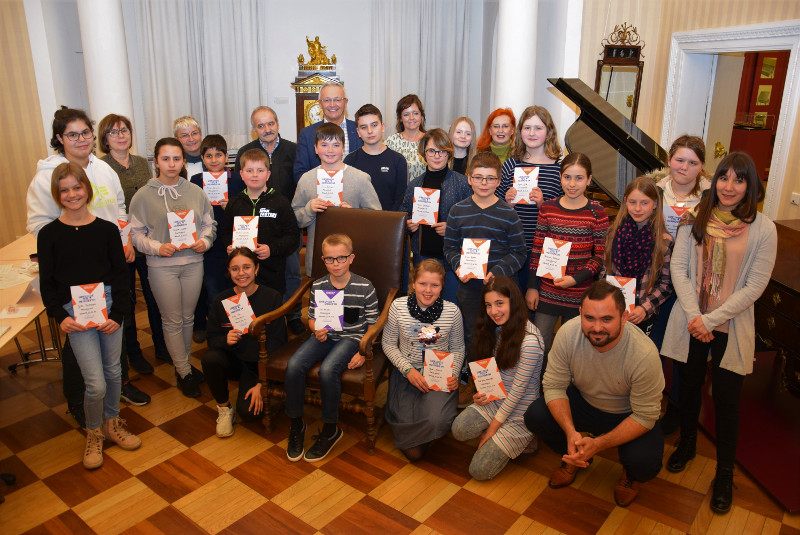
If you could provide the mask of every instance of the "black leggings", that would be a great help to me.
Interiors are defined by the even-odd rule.
[[[225,405],[229,400],[228,380],[239,380],[239,387],[235,410],[244,421],[258,421],[263,413],[255,414],[249,410],[250,400],[245,398],[245,394],[258,383],[257,362],[244,362],[231,352],[215,348],[209,348],[202,358],[202,366],[206,381],[217,403]]]
[[[708,368],[708,353],[711,352],[711,391],[716,414],[716,430],[717,462],[719,467],[733,468],[738,437],[740,397],[744,379],[743,375],[721,368],[720,364],[727,345],[728,333],[713,331],[714,340],[706,344],[692,337],[690,342],[687,362],[679,365],[680,381],[680,390],[679,399],[681,415],[681,436],[696,435],[702,399],[702,389],[705,382]]]

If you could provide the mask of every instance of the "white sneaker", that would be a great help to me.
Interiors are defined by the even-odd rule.
[[[233,425],[235,421],[235,409],[230,405],[226,406],[217,406],[219,415],[216,421],[217,422],[216,429],[216,435],[222,438],[232,436],[234,433]]]

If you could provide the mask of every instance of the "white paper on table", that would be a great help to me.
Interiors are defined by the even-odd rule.
[[[566,268],[568,262],[571,245],[570,241],[555,240],[547,236],[544,241],[536,273],[537,277],[556,279],[565,276]]]
[[[666,229],[674,239],[676,236],[679,222],[683,214],[687,212],[690,209],[682,204],[684,203],[679,203],[677,206],[663,205],[663,212]]]
[[[257,246],[259,216],[235,216],[234,219],[232,237],[232,248],[245,247],[254,250]]]
[[[167,216],[171,243],[179,249],[183,249],[191,247],[197,240],[197,233],[195,219],[195,215],[193,210],[168,211]]]
[[[0,319],[26,318],[32,311],[34,307],[17,307],[13,305],[12,306],[6,307],[0,310]]]
[[[71,293],[74,319],[77,323],[88,328],[100,326],[108,320],[108,311],[106,305],[106,300],[103,283],[96,283],[73,286],[70,287]]]
[[[317,198],[324,200],[330,205],[339,206],[343,201],[343,170],[329,171],[318,167],[317,172]]]
[[[242,292],[222,300],[222,304],[233,328],[240,331],[244,334],[248,333],[249,326],[256,318],[248,299],[246,293]]]
[[[127,254],[130,240],[129,238],[130,234],[131,227],[129,222],[124,220],[118,219],[117,222],[122,243],[124,253]]]
[[[440,191],[439,189],[416,187],[414,189],[412,215],[411,222],[428,225],[432,225],[438,222]]]
[[[34,279],[15,270],[6,272],[0,273],[0,290],[4,290],[25,283],[31,282]]]
[[[331,331],[343,331],[343,319],[344,309],[343,304],[344,294],[344,290],[315,290],[315,308],[314,317],[316,330],[326,328]]]
[[[218,173],[214,173],[206,171],[202,174],[203,185],[203,189],[209,200],[212,205],[220,205],[222,201],[228,201],[228,178],[227,171],[222,171]]]
[[[473,275],[469,278],[485,279],[488,268],[488,262],[491,240],[487,239],[477,239],[463,238],[460,263],[457,272],[457,276]]]
[[[471,373],[478,393],[487,395],[488,401],[503,399],[507,396],[505,388],[495,358],[489,358],[469,363]]]
[[[516,195],[511,204],[533,204],[529,197],[532,190],[538,186],[539,166],[531,166],[529,167],[518,167],[514,168],[513,186],[516,190]]]
[[[635,308],[636,278],[632,278],[608,275],[606,278],[609,283],[621,289],[624,297],[626,306],[629,312],[633,312]]]
[[[454,357],[451,353],[429,349],[424,350],[424,361],[423,376],[426,380],[427,384],[430,389],[444,392],[450,391],[447,385],[447,379],[453,376],[453,371]]]

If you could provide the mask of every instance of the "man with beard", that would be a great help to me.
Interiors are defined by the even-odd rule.
[[[628,314],[622,292],[604,279],[591,284],[582,297],[579,317],[571,319],[560,328],[553,342],[543,380],[543,395],[529,407],[525,415],[525,425],[552,449],[563,456],[561,466],[552,474],[549,484],[553,489],[568,486],[574,481],[579,470],[589,467],[595,454],[616,446],[624,470],[614,489],[615,502],[622,507],[629,505],[637,496],[640,484],[655,477],[661,469],[664,443],[660,427],[655,425],[659,416],[664,380],[657,348],[647,336],[633,324],[626,324]]]

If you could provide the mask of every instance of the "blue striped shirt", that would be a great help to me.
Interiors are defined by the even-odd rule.
[[[502,164],[501,182],[495,193],[500,199],[505,200],[507,191],[513,186],[514,171],[516,167],[539,167],[538,186],[542,191],[544,201],[563,196],[560,179],[560,165],[558,161],[551,164],[533,164],[510,158]],[[535,204],[518,204],[513,206],[522,222],[525,235],[525,241],[527,248],[531,248],[536,229],[539,210],[539,206]]]
[[[471,196],[452,206],[448,216],[443,249],[445,259],[455,272],[458,268],[461,258],[462,242],[464,238],[491,240],[488,265],[488,271],[496,275],[515,276],[521,268],[527,256],[524,234],[519,217],[512,207],[503,200],[499,200],[489,207],[481,210]]]

